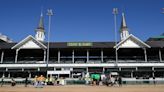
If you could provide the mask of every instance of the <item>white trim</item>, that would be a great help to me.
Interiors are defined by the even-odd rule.
[[[88,64],[89,60],[89,50],[87,50],[87,61],[86,61]]]
[[[3,63],[4,55],[4,51],[2,51],[1,56],[1,63]]]
[[[20,49],[21,46],[30,40],[33,40],[37,42],[39,46],[40,47],[44,49],[48,48],[42,43],[35,39],[33,36],[30,35],[28,36],[24,39],[12,47],[11,49]]]
[[[104,53],[102,49],[101,52],[101,62],[104,62]]]
[[[15,63],[17,63],[18,59],[18,53],[19,49],[16,50],[15,59]]]
[[[144,50],[145,62],[149,61],[148,60],[147,56],[147,52],[145,48],[144,49]]]
[[[58,52],[58,63],[60,63],[60,54],[61,54],[59,49]]]
[[[46,50],[44,50],[44,58],[43,59],[46,64]]]
[[[72,63],[75,63],[75,59],[74,50],[72,50]]]
[[[161,63],[162,61],[162,56],[161,49],[159,49],[159,57]]]
[[[76,67],[78,68],[81,67],[79,68],[94,67],[110,67],[108,68],[113,67],[115,67],[115,64],[113,63],[103,63],[101,64],[49,64],[49,67],[53,67],[58,68],[63,67],[61,68],[70,67],[72,68],[73,67],[77,68]],[[164,67],[164,63],[118,63],[118,67]],[[22,68],[35,68],[42,67],[46,67],[46,64],[0,64],[0,67],[3,68],[3,67],[12,68],[10,67],[15,68],[19,67]]]
[[[150,46],[142,41],[138,38],[131,34],[128,36],[128,37],[120,42],[115,46],[114,47],[114,48],[118,47],[117,48],[121,47],[119,46],[128,40],[128,39],[132,38],[140,43],[142,43],[140,44],[148,48],[152,48]],[[134,47],[133,46],[133,48],[134,48]]]

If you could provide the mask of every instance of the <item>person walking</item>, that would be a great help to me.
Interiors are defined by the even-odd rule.
[[[34,87],[38,88],[36,87],[38,87],[38,81],[39,83],[38,76],[35,76],[34,81]]]
[[[153,75],[153,84],[156,85],[155,75],[154,77]]]
[[[118,79],[119,86],[122,86],[122,79],[120,75]]]
[[[25,87],[27,87],[28,83],[28,78],[26,76],[25,81]]]
[[[2,77],[1,80],[1,88],[3,86],[4,82],[4,77]]]
[[[11,86],[15,86],[16,84],[15,80],[12,78],[11,81]]]

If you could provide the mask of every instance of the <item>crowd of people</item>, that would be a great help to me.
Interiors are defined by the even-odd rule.
[[[34,83],[33,83],[36,88],[39,87],[41,87],[42,88],[44,84],[45,80],[45,77],[42,75],[38,76],[35,76],[34,81]]]
[[[38,76],[35,76],[33,83],[36,88],[40,87],[38,88],[42,87],[41,88],[45,85],[65,85],[65,83],[64,78],[60,77],[62,78],[52,77],[53,76],[47,77],[47,78],[42,75]]]
[[[46,77],[42,75],[38,76],[37,75],[32,79],[34,80],[29,80],[27,76],[24,81],[25,86],[26,88],[29,84],[33,84],[34,86],[34,87],[38,88],[42,88],[46,85],[64,85],[66,84],[64,78],[60,77],[62,78],[58,78],[56,77],[50,76],[46,78]],[[109,76],[101,76],[97,75],[89,76],[91,75],[86,75],[84,79],[87,85],[108,85],[106,86],[112,85],[110,86],[116,85],[121,86],[122,84],[122,80],[121,76],[113,76],[115,77]],[[11,78],[11,85],[13,88],[16,84],[16,80],[15,82],[14,78]],[[4,84],[4,77],[2,77],[1,80],[1,88]]]
[[[103,75],[105,76],[97,76],[96,78],[96,74],[95,76],[91,76],[90,78],[90,76],[86,76],[85,79],[87,85],[103,85],[110,86],[108,85],[115,86],[113,85],[122,86],[122,80],[121,76],[116,75],[118,76],[105,75],[107,76]]]

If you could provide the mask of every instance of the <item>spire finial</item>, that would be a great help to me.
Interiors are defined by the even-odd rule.
[[[124,11],[122,14],[122,19],[121,28],[127,28],[125,17]]]
[[[43,11],[41,11],[41,15],[39,16],[43,17]]]
[[[43,6],[41,9],[41,15],[39,16],[43,17]]]

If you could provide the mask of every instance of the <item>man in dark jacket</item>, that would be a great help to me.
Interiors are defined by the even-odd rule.
[[[119,86],[122,86],[122,79],[120,75],[118,79]]]
[[[27,87],[28,83],[28,78],[26,76],[25,81],[25,87]]]

